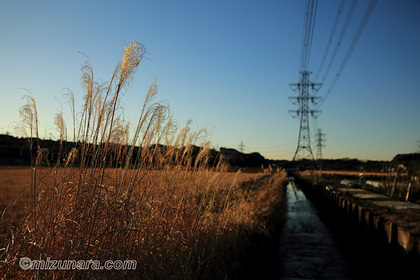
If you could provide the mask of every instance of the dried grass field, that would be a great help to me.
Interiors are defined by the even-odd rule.
[[[141,279],[159,279],[168,277],[172,279],[221,279],[230,274],[239,265],[240,253],[248,236],[254,233],[269,234],[269,221],[282,206],[281,186],[285,178],[283,172],[272,175],[201,171],[193,173],[182,171],[155,171],[140,175],[145,179],[132,194],[131,203],[126,202],[127,192],[123,191],[119,194],[112,186],[112,182],[121,175],[121,170],[111,169],[106,171],[104,185],[93,190],[88,184],[85,189],[79,189],[68,179],[77,180],[79,174],[73,170],[58,170],[43,168],[37,171],[37,177],[42,178],[42,185],[36,195],[35,207],[30,189],[31,173],[29,169],[7,169],[0,169],[1,242],[2,252],[1,274],[7,279],[34,279],[38,277],[54,279],[79,278],[115,278],[133,277]],[[49,271],[21,270],[18,265],[19,258],[26,256],[34,260],[48,257],[58,260],[114,260],[119,259],[136,260],[138,264],[136,271]],[[57,184],[51,174],[58,172],[64,180]]]
[[[246,247],[252,245],[252,236],[269,235],[273,226],[281,219],[285,204],[282,188],[286,179],[285,172],[265,174],[228,173],[228,164],[223,157],[212,155],[206,129],[192,130],[190,120],[182,128],[169,112],[167,101],[155,101],[158,88],[153,81],[140,108],[137,124],[133,127],[125,120],[121,99],[130,87],[135,71],[146,51],[142,44],[134,42],[125,48],[121,59],[107,84],[94,80],[91,64],[88,57],[82,69],[82,86],[85,91],[80,111],[76,108],[73,92],[67,91],[65,95],[66,101],[55,117],[56,136],[59,147],[43,148],[39,136],[39,123],[35,97],[28,95],[24,97],[25,103],[20,110],[21,119],[15,131],[27,141],[27,150],[30,157],[30,167],[18,169],[8,168],[0,169],[0,278],[5,279],[225,279],[236,274]],[[136,270],[20,269],[19,262],[24,256],[33,260],[97,260],[101,261],[136,260]],[[70,109],[66,114],[63,108]]]

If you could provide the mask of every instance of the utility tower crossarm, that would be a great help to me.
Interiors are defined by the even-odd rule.
[[[310,104],[315,105],[319,103],[320,97],[316,96],[310,94],[310,90],[318,91],[322,84],[310,82],[309,78],[310,72],[308,71],[301,71],[301,79],[299,83],[291,83],[290,86],[294,91],[298,92],[298,96],[294,97],[290,97],[289,99],[294,105],[298,105],[298,110],[290,110],[289,113],[295,118],[300,116],[300,125],[298,143],[296,151],[293,158],[293,161],[300,159],[309,159],[314,160],[314,156],[312,152],[311,146],[309,120],[309,115],[315,118],[322,112],[319,110],[310,109]]]

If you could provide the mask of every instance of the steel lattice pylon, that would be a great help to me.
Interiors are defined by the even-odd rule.
[[[319,160],[323,159],[322,158],[322,148],[326,147],[325,143],[326,141],[324,137],[327,135],[324,133],[322,133],[322,129],[318,129],[318,133],[314,136],[316,136],[317,156],[316,159]]]
[[[307,159],[314,160],[314,158],[311,147],[310,133],[309,120],[309,115],[316,118],[321,112],[320,110],[314,110],[309,108],[309,104],[316,105],[322,97],[312,95],[309,93],[310,89],[317,92],[322,85],[321,83],[313,83],[309,81],[309,76],[312,72],[306,71],[300,72],[301,76],[301,81],[298,83],[293,83],[289,85],[294,91],[299,92],[298,96],[289,97],[289,99],[294,105],[298,105],[299,110],[289,110],[289,113],[295,118],[300,117],[300,127],[299,132],[298,145],[295,153],[293,159],[293,161],[301,159]]]

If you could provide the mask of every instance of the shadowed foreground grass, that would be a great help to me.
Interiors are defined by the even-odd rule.
[[[233,277],[239,267],[244,248],[252,241],[248,237],[256,234],[269,235],[271,219],[282,205],[281,188],[284,178],[283,172],[272,175],[218,172],[206,170],[191,173],[183,171],[156,171],[148,173],[144,182],[153,182],[153,185],[143,184],[132,194],[132,204],[127,206],[118,198],[114,189],[108,185],[99,189],[94,193],[89,188],[83,192],[81,201],[77,201],[77,189],[71,184],[60,184],[52,188],[47,187],[38,194],[39,199],[36,210],[28,208],[6,209],[2,219],[3,225],[13,231],[13,238],[10,232],[4,234],[2,241],[6,246],[2,253],[1,273],[7,279],[19,278],[24,279],[46,278],[53,279],[101,278],[176,279],[223,279],[228,276]],[[137,270],[84,271],[76,270],[59,271],[33,270],[21,270],[17,262],[23,257],[28,257],[34,260],[49,258],[53,260],[100,260],[102,264],[107,260],[137,260]],[[47,186],[53,183],[50,174],[57,171],[51,169],[41,169],[38,174],[45,178],[42,182]],[[112,169],[106,172],[107,181],[112,181],[118,176],[119,170]],[[60,170],[62,178],[79,175],[73,170],[64,175],[64,170]],[[19,194],[15,199],[23,206]],[[3,174],[15,170],[1,170]],[[16,217],[26,217],[16,221]],[[30,221],[37,220],[36,225]],[[19,170],[24,174],[27,170]],[[31,216],[36,214],[36,220]],[[13,223],[13,228],[7,227]]]

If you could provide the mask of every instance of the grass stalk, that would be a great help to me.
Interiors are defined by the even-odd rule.
[[[129,126],[125,120],[120,103],[145,52],[144,46],[135,41],[125,48],[121,62],[117,66],[106,88],[95,80],[90,60],[86,60],[82,70],[82,84],[86,94],[80,112],[76,113],[74,95],[70,90],[65,93],[72,118],[73,142],[67,141],[67,128],[62,110],[56,115],[55,122],[60,140],[60,148],[55,159],[39,146],[37,110],[33,97],[26,97],[27,103],[21,109],[22,124],[18,130],[27,137],[32,159],[30,172],[27,179],[30,197],[29,203],[21,202],[25,211],[20,219],[16,219],[16,227],[1,244],[7,244],[0,254],[0,270],[5,279],[37,279],[41,278],[60,279],[157,279],[162,278],[185,279],[209,279],[227,277],[232,267],[237,267],[239,257],[231,252],[238,252],[249,232],[264,229],[265,217],[281,199],[279,187],[285,178],[283,174],[273,174],[271,182],[260,174],[226,173],[226,162],[221,156],[219,162],[214,165],[206,130],[193,131],[191,120],[181,128],[169,112],[169,103],[161,101],[156,102],[157,88],[155,79],[145,96],[137,123],[131,136]],[[47,258],[65,260],[114,260],[135,259],[140,266],[134,271],[47,271],[21,270],[18,266],[19,259],[25,256],[37,261]],[[266,181],[250,190],[243,186],[259,178]],[[10,212],[3,212],[2,218],[12,217]],[[55,161],[54,168],[49,167],[49,161]]]

